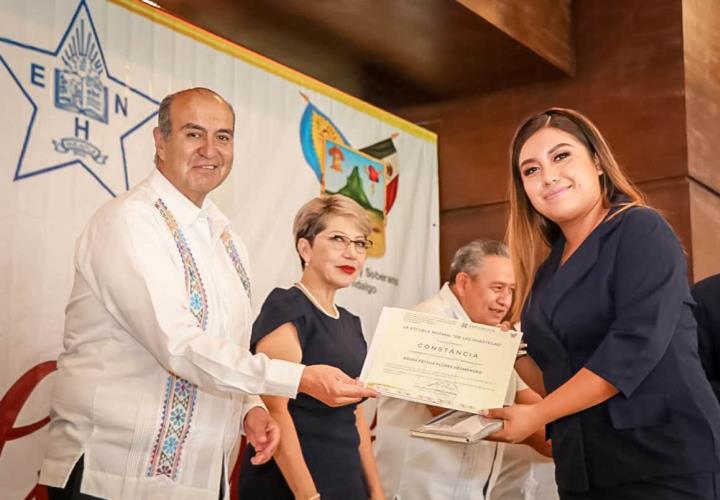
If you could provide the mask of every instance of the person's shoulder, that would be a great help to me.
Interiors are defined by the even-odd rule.
[[[109,200],[99,207],[97,211],[90,218],[85,230],[97,233],[113,232],[127,226],[132,227],[144,220],[155,220],[157,211],[147,197],[147,194],[143,192],[142,185]]]
[[[695,283],[691,288],[693,295],[697,297],[714,296],[720,297],[720,274],[716,274],[705,278]]]
[[[293,286],[287,289],[278,287],[274,288],[268,295],[265,300],[264,305],[270,305],[277,306],[285,304],[299,304],[302,298],[302,292],[296,287]]]
[[[154,199],[151,191],[148,186],[146,181],[144,181],[129,190],[108,201],[98,209],[97,215],[101,215],[128,214],[133,212],[148,213],[153,211],[158,212],[154,205]]]
[[[660,227],[670,227],[665,219],[658,210],[647,206],[632,206],[625,209],[621,209],[617,216],[622,222],[625,229],[646,229]]]
[[[637,272],[646,272],[648,266],[657,271],[669,267],[683,268],[687,265],[685,251],[682,242],[674,230],[659,211],[649,207],[635,206],[626,209],[623,213],[618,215],[622,217],[616,233],[616,240],[618,244],[618,256],[632,257],[630,261],[635,265]]]
[[[295,286],[291,286],[290,288],[284,288],[276,287],[272,289],[265,300],[265,302],[282,302],[288,300],[294,300],[299,297],[302,292]]]
[[[679,239],[669,223],[658,210],[651,207],[643,206],[632,206],[621,210],[615,215],[611,215],[610,219],[611,225],[614,219],[616,226],[621,230],[617,232],[624,238],[633,237],[643,239],[649,244],[659,238],[664,241],[673,242],[679,242]]]
[[[258,341],[261,338],[281,325],[288,322],[292,322],[298,319],[306,316],[307,306],[302,303],[302,293],[294,287],[288,289],[278,288],[273,289],[266,298],[257,317],[253,323],[251,344]]]
[[[613,223],[624,226],[633,225],[640,225],[655,222],[661,218],[660,214],[654,209],[646,206],[634,205],[625,206],[623,205],[618,205],[611,208],[609,214],[606,219],[607,222]]]

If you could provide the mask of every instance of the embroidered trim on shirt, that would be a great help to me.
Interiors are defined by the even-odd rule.
[[[167,379],[161,422],[151,455],[147,471],[147,476],[163,475],[174,480],[177,475],[183,445],[188,435],[197,397],[197,387],[188,381],[170,373]],[[208,307],[207,298],[200,274],[184,235],[171,213],[162,200],[158,199],[154,205],[161,214],[172,234],[181,257],[185,273],[185,282],[189,300],[189,308],[201,329],[206,330],[208,319]]]
[[[197,387],[186,380],[171,374],[167,379],[165,396],[163,404],[163,415],[161,427],[155,442],[149,466],[147,472],[147,476],[163,475],[175,480],[177,473],[183,446],[189,431],[196,400]]]
[[[188,435],[197,397],[197,386],[182,378],[170,373],[167,380],[163,405],[162,418],[154,445],[147,471],[147,476],[163,475],[176,480],[183,445]],[[158,199],[155,205],[172,233],[182,260],[185,272],[185,281],[189,299],[189,307],[201,329],[206,331],[208,319],[208,301],[199,271],[183,233],[171,213],[162,200]],[[221,236],[227,253],[249,297],[250,297],[250,282],[229,231],[225,230]]]
[[[220,235],[226,250],[238,274],[244,288],[249,298],[251,298],[251,294],[250,281],[239,256],[237,249],[232,239],[228,230],[227,229]]]
[[[183,263],[185,274],[185,282],[189,297],[189,307],[198,322],[198,326],[204,330],[207,328],[208,314],[207,299],[201,277],[191,251],[188,245],[184,235],[174,218],[161,199],[158,199],[155,204],[172,233]]]

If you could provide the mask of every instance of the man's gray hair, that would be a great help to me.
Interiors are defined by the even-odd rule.
[[[159,107],[158,116],[158,127],[163,137],[168,138],[171,132],[170,110],[172,102],[178,93],[174,93],[166,96],[161,102]]]
[[[509,249],[504,243],[493,240],[478,239],[470,242],[457,250],[453,258],[450,268],[450,285],[455,284],[456,277],[461,272],[468,274],[472,279],[480,270],[484,262],[485,257],[491,256],[510,257]]]

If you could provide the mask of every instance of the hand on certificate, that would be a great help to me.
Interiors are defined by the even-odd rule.
[[[521,341],[515,358],[520,358],[527,355],[527,343]],[[497,325],[501,330],[506,332],[512,330],[513,330],[513,324],[509,321],[503,321]]]
[[[543,426],[544,422],[540,416],[536,404],[517,404],[509,407],[486,410],[480,413],[488,417],[502,419],[504,423],[503,429],[492,434],[485,439],[489,440],[514,443],[519,443],[524,441],[532,434]]]
[[[327,365],[311,365],[304,368],[300,384],[299,391],[314,397],[329,406],[336,407],[358,402],[364,397],[376,397],[380,394],[373,389],[365,388],[361,382],[350,377],[337,368]]]
[[[248,411],[245,417],[243,426],[246,437],[255,450],[255,454],[251,459],[252,465],[260,465],[269,461],[278,445],[280,440],[280,428],[274,420],[263,407],[255,407]]]

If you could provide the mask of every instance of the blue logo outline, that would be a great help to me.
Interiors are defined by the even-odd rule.
[[[81,157],[23,174],[20,171],[22,166],[39,108],[0,52],[0,64],[4,66],[15,83],[32,107],[32,112],[17,164],[13,181],[17,181],[43,174],[76,164],[81,166],[114,198],[117,194],[89,167]],[[52,57],[57,58],[82,10],[85,10],[94,39],[98,42],[97,47],[102,64],[108,79],[159,107],[159,102],[141,91],[121,81],[110,73],[91,13],[85,0],[80,1],[66,29],[54,51],[31,45],[7,38],[0,37],[0,43],[4,43]],[[129,190],[129,183],[125,144],[125,139],[157,115],[159,111],[155,111],[125,132],[120,137],[120,142],[125,188]]]

